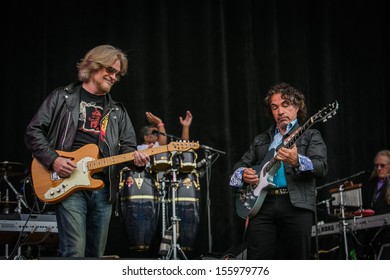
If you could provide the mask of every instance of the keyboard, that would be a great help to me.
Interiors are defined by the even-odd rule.
[[[4,214],[1,218],[0,223],[0,232],[24,232],[28,233],[37,232],[45,232],[58,233],[58,229],[56,220],[56,216],[51,214],[35,214],[31,215],[25,214],[21,214],[19,219],[5,219]]]
[[[390,224],[390,213],[388,214],[375,215],[366,217],[355,217],[352,219],[346,219],[346,225],[347,231],[355,231],[365,229],[385,226]],[[317,225],[317,228],[314,224],[312,227],[312,237],[316,236],[321,236],[325,235],[342,233],[342,221],[335,222],[322,224]]]

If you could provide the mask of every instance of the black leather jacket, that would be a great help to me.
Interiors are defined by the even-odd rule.
[[[58,157],[58,153],[54,150],[70,151],[76,134],[79,115],[80,92],[81,82],[77,82],[64,87],[57,88],[46,98],[39,109],[30,122],[26,130],[25,139],[25,144],[39,162],[49,169],[54,161]],[[102,118],[109,114],[108,124],[106,130],[106,139],[103,143],[100,139],[98,145],[102,157],[106,157],[124,153],[132,152],[136,150],[136,136],[133,126],[126,110],[122,103],[117,102],[112,99],[110,94],[107,94]],[[108,175],[110,191],[110,201],[114,202],[117,195],[117,189],[119,185],[119,181],[117,175],[118,166],[113,165],[108,167]]]
[[[316,207],[316,201],[315,186],[316,188],[315,178],[326,175],[328,171],[327,156],[327,148],[318,130],[314,129],[307,129],[296,142],[298,153],[309,158],[313,164],[314,170],[305,172],[300,172],[296,170],[289,165],[284,165],[287,183],[291,202],[294,206],[315,211]],[[260,165],[267,154],[269,147],[273,140],[274,137],[275,125],[265,132],[255,137],[253,142],[249,148],[237,163],[233,166],[233,172],[241,167],[252,167],[255,165]],[[294,131],[300,125],[297,123],[290,132]]]

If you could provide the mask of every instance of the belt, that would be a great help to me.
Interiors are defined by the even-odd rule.
[[[288,194],[289,192],[287,188],[273,188],[268,191],[268,195],[281,195]]]

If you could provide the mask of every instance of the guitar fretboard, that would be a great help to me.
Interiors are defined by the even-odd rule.
[[[134,160],[134,151],[129,153],[122,154],[110,157],[103,158],[87,162],[87,166],[90,171],[92,170],[99,169],[109,166],[122,163],[127,162]],[[156,154],[172,151],[184,151],[192,149],[196,149],[199,147],[199,143],[179,142],[174,142],[167,145],[154,147],[141,151],[149,156]]]
[[[313,119],[309,119],[307,122],[293,132],[289,137],[284,140],[283,145],[282,145],[278,148],[283,147],[291,148],[301,135],[310,127],[315,123],[311,120]],[[265,169],[263,169],[267,172],[269,172],[274,165],[279,161],[274,156],[268,163]]]

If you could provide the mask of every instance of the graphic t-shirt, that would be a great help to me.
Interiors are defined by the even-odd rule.
[[[97,144],[99,137],[101,125],[101,121],[103,114],[104,103],[105,97],[93,95],[86,91],[85,89],[81,88],[80,95],[80,109],[79,114],[78,125],[76,134],[72,148],[73,151],[85,145],[90,143]]]

